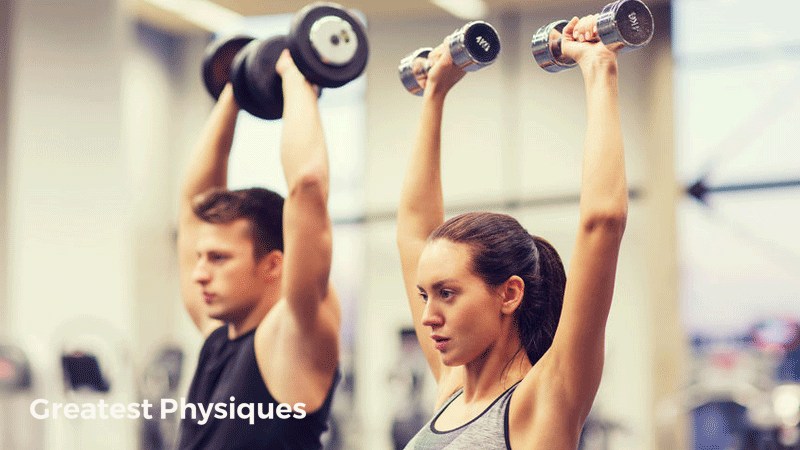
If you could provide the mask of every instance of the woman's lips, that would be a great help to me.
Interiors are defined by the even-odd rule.
[[[435,349],[439,351],[443,351],[447,346],[450,340],[449,338],[445,338],[437,335],[433,335],[430,337],[434,340],[435,344],[434,345]]]

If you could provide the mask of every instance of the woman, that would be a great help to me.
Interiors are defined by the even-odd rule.
[[[576,449],[583,424],[591,408],[601,378],[603,363],[605,326],[612,298],[619,247],[627,217],[627,196],[622,139],[618,107],[616,54],[597,40],[596,16],[572,19],[564,29],[563,54],[577,61],[583,74],[587,94],[588,126],[584,152],[579,226],[568,278],[557,253],[545,240],[530,235],[510,216],[486,213],[469,213],[444,222],[440,167],[440,130],[445,96],[464,73],[454,65],[446,47],[440,46],[428,55],[432,65],[424,88],[423,109],[412,155],[403,186],[398,215],[398,243],[406,288],[419,341],[437,382],[436,415],[405,448],[410,449]]]

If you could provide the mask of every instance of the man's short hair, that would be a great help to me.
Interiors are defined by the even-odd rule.
[[[284,197],[270,190],[262,188],[253,188],[233,190],[214,188],[201,195],[194,203],[193,210],[196,216],[206,222],[214,224],[225,224],[240,219],[245,219],[249,221],[251,226],[254,255],[256,261],[274,249],[283,251],[283,213]]]

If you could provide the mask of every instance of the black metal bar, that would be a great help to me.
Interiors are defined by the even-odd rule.
[[[718,186],[707,186],[705,178],[702,178],[686,189],[686,193],[692,196],[700,202],[705,203],[708,195],[713,192],[727,192],[746,191],[795,187],[800,187],[800,179],[796,180],[785,180],[748,183],[722,185]]]
[[[707,192],[719,192],[742,191],[769,189],[796,187],[800,186],[800,179],[796,180],[790,180],[754,183],[734,184],[708,187]]]

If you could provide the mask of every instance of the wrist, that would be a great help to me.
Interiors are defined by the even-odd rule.
[[[283,89],[285,97],[288,92],[305,92],[307,91],[311,93],[316,97],[317,95],[317,88],[309,82],[303,75],[298,72],[298,73],[282,77],[282,82]]]
[[[438,89],[434,86],[426,86],[423,96],[423,101],[432,103],[437,104],[443,104],[445,99],[448,92],[447,90]]]
[[[303,83],[308,84],[308,83],[304,76],[297,70],[292,71],[287,71],[283,74],[279,74],[284,85],[294,85],[292,86],[302,85]]]
[[[618,68],[616,55],[612,53],[601,54],[587,60],[582,61],[579,65],[582,71],[585,76],[601,76],[616,75]]]
[[[612,56],[610,57],[605,57],[595,58],[580,65],[583,76],[587,84],[592,84],[599,81],[601,82],[613,80],[617,78],[618,68],[616,58]]]

